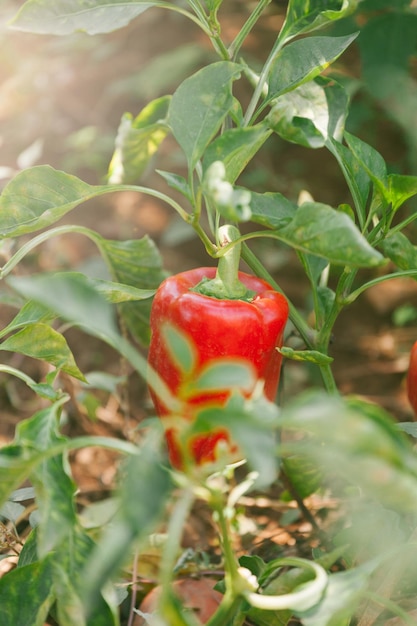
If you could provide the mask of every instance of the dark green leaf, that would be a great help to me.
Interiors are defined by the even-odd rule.
[[[374,183],[380,190],[386,198],[387,194],[387,187],[388,185],[386,164],[382,156],[372,147],[360,139],[349,133],[345,132],[345,138],[348,145],[355,157]]]
[[[233,104],[232,82],[238,78],[242,69],[240,65],[230,62],[222,61],[207,66],[200,70],[182,83],[173,95],[169,111],[168,122],[176,139],[186,155],[189,167],[193,169],[209,143],[214,137]]]
[[[263,194],[251,192],[251,200],[250,205],[252,213],[251,220],[262,225],[272,229],[278,229],[289,223],[293,218],[296,210],[296,206],[284,196],[277,192],[268,192]]]
[[[310,37],[298,40],[285,46],[277,56],[270,71],[268,95],[267,100],[269,101],[285,93],[294,89],[300,85],[311,80],[317,76],[342,54],[355,38],[357,34],[340,37]]]
[[[164,179],[170,187],[177,191],[179,191],[188,201],[192,203],[192,193],[188,183],[185,178],[177,174],[160,170],[156,170]]]
[[[109,167],[109,182],[117,184],[124,183],[136,183],[145,171],[152,158],[167,135],[169,131],[165,121],[171,96],[165,96],[150,102],[134,120],[131,114],[126,113],[122,118],[117,134],[115,151]]]
[[[330,138],[326,144],[328,148],[336,158],[344,175],[353,197],[361,226],[365,223],[367,211],[367,204],[371,187],[371,181],[369,176],[359,161],[347,147],[331,138]]]
[[[205,153],[203,164],[205,171],[214,161],[222,161],[226,169],[226,180],[233,184],[246,166],[268,138],[272,131],[263,124],[260,125],[247,128],[235,128],[227,130],[212,142],[208,147]]]
[[[380,247],[386,256],[397,265],[397,267],[403,270],[410,270],[417,269],[417,248],[409,240],[406,235],[400,232],[396,232],[396,233],[389,235],[381,242]]]
[[[28,0],[22,7],[11,23],[12,27],[19,30],[33,32],[41,34],[66,35],[81,31],[91,35],[111,32],[125,26],[148,8],[159,4],[157,0],[56,0],[52,3],[48,0]]]
[[[48,325],[43,323],[33,323],[27,325],[21,330],[10,336],[0,344],[0,350],[4,350],[21,354],[46,361],[55,367],[80,380],[86,381],[84,376],[78,368],[75,362],[74,358],[64,337]]]
[[[298,208],[292,221],[281,229],[276,232],[277,237],[291,246],[296,248],[325,258],[332,263],[348,265],[355,267],[371,267],[381,264],[384,260],[381,254],[371,247],[352,221],[346,214],[338,212],[329,206],[320,203],[306,202]]]
[[[53,586],[53,573],[51,565],[52,556],[40,561],[17,568],[0,579],[0,596],[1,618],[4,625],[23,626],[43,626],[54,599]]]
[[[31,475],[31,479],[35,487],[37,502],[41,518],[37,536],[38,555],[42,556],[55,549],[71,532],[76,520],[74,498],[76,487],[68,473],[65,460],[62,454],[55,457],[46,459],[34,471]],[[35,446],[38,451],[45,451],[56,444],[64,442],[65,438],[60,434],[58,428],[60,413],[60,405],[57,403],[51,407],[40,411],[31,418],[20,423],[17,430],[16,441],[22,445]]]
[[[141,290],[154,291],[166,276],[162,268],[162,258],[155,244],[149,237],[146,236],[138,240],[115,241],[103,239],[99,240],[98,245],[110,268],[111,273],[115,280],[121,283]],[[148,343],[150,334],[149,325],[149,319],[151,300],[147,298],[139,302],[127,302],[120,305],[120,311],[127,326],[134,338],[144,345]]]

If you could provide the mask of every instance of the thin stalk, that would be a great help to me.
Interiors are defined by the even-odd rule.
[[[187,517],[194,501],[194,494],[192,488],[181,490],[181,496],[175,506],[170,519],[166,535],[167,537],[163,552],[161,566],[161,579],[162,591],[160,603],[162,607],[167,599],[169,591],[169,587],[173,577],[174,568],[178,557],[178,551],[183,533]]]
[[[408,277],[413,278],[417,278],[417,270],[407,270],[396,272],[379,277],[371,280],[365,283],[356,289],[343,299],[343,305],[347,305],[353,302],[364,292],[371,287],[391,279],[402,278],[406,278]]]
[[[242,258],[257,276],[263,279],[277,291],[285,295],[286,295],[278,284],[264,267],[261,262],[245,243],[242,247]],[[305,321],[291,301],[286,296],[289,307],[289,317],[299,333],[306,345],[310,349],[315,349],[315,339],[316,333]]]
[[[256,23],[266,7],[269,5],[272,0],[260,0],[254,10],[246,21],[237,35],[233,41],[230,45],[228,49],[229,54],[231,59],[235,59],[244,41]]]
[[[255,88],[254,92],[249,103],[244,117],[243,128],[249,125],[263,91],[265,85],[272,65],[284,42],[279,36],[269,55],[264,65],[260,74],[258,83]]]

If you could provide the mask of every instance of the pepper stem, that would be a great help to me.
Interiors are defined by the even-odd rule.
[[[198,293],[220,299],[236,299],[251,300],[253,297],[253,292],[249,290],[240,280],[238,275],[241,249],[240,242],[234,244],[230,249],[219,257],[218,265],[216,275],[214,279],[204,279],[192,290]],[[240,238],[240,232],[235,226],[229,224],[221,226],[218,230],[219,247],[224,247],[236,241]]]

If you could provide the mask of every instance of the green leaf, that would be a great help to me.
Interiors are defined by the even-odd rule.
[[[10,24],[14,29],[42,34],[66,35],[81,31],[91,35],[110,32],[123,27],[147,9],[153,6],[158,6],[159,2],[154,0],[56,0],[52,3],[48,0],[28,0],[21,8]]]
[[[271,128],[285,140],[312,148],[319,148],[324,146],[330,137],[341,138],[347,111],[347,97],[342,87],[337,83],[325,78],[318,78],[302,85],[292,91],[284,94],[273,100],[273,106],[267,117],[267,121]]]
[[[354,614],[357,607],[368,587],[374,569],[370,563],[361,567],[357,567],[345,572],[340,572],[330,575],[324,596],[321,602],[311,609],[306,616],[303,616],[301,621],[304,626],[339,626],[348,626],[351,622],[351,618]]]
[[[347,47],[353,42],[357,34],[340,37],[310,37],[298,40],[285,46],[276,57],[270,72],[267,102],[293,89],[300,85],[311,80],[317,76],[342,54]]]
[[[348,148],[334,139],[330,138],[325,145],[336,158],[344,175],[354,200],[359,222],[361,226],[365,223],[367,212],[367,204],[371,187],[371,181],[369,176],[360,162]]]
[[[55,315],[43,305],[37,302],[29,301],[23,305],[18,313],[10,323],[0,331],[0,338],[27,325],[39,322],[47,323],[52,322],[55,317]]]
[[[400,232],[396,232],[387,236],[381,243],[379,247],[381,248],[384,254],[402,270],[410,270],[417,269],[417,247],[413,245],[405,235]]]
[[[218,359],[213,363],[208,365],[202,370],[200,374],[190,385],[190,389],[191,393],[205,391],[226,391],[232,389],[238,389],[244,392],[253,390],[255,382],[255,377],[252,368],[246,363],[241,363],[237,360],[224,357]]]
[[[252,470],[258,473],[258,478],[255,486],[261,488],[271,484],[277,478],[278,465],[277,444],[275,440],[275,430],[277,426],[278,409],[275,404],[268,401],[262,395],[246,400],[238,393],[234,393],[223,408],[213,407],[201,410],[192,426],[193,433],[210,431],[216,427],[226,428],[231,434],[231,439],[237,443]]]
[[[19,445],[11,444],[0,449],[0,505],[6,502],[12,492],[21,486],[24,480],[28,477],[38,460],[33,457],[24,454],[24,449]]]
[[[0,350],[14,352],[35,358],[43,360],[57,368],[78,379],[85,381],[84,376],[78,368],[72,354],[64,337],[48,325],[43,323],[28,324],[21,330],[9,337],[0,344]]]
[[[388,174],[388,199],[392,206],[393,211],[397,211],[407,200],[417,194],[417,177],[397,174]]]
[[[295,248],[324,258],[332,263],[346,265],[354,267],[372,267],[381,264],[384,260],[383,256],[370,245],[357,228],[350,218],[346,214],[339,212],[327,205],[313,202],[305,202],[298,208],[292,221],[275,233],[278,238]]]
[[[68,473],[63,454],[45,460],[31,473],[31,480],[35,487],[37,503],[41,519],[37,536],[38,555],[42,557],[53,550],[71,533],[76,520],[74,500],[76,487]],[[46,451],[51,447],[66,440],[59,432],[58,428],[60,413],[60,402],[52,406],[38,412],[31,418],[20,423],[17,429],[16,440],[20,445],[34,447],[39,451]]]
[[[151,159],[169,132],[168,128],[164,120],[167,114],[171,96],[166,96],[150,102],[135,119],[128,113],[123,114],[116,139],[116,148],[109,167],[109,182],[117,184],[124,183],[136,183],[145,171]]]
[[[16,568],[0,579],[0,600],[2,620],[5,625],[22,626],[43,626],[54,600],[53,587],[53,572],[51,564],[52,556],[31,564]]]
[[[173,325],[165,322],[161,330],[163,337],[172,359],[185,377],[191,375],[195,369],[197,362],[197,356],[195,348],[186,333],[181,331]]]
[[[289,347],[276,348],[284,357],[293,360],[298,361],[311,362],[316,364],[323,365],[331,363],[334,359],[330,356],[315,350],[295,350]]]
[[[173,95],[169,110],[168,121],[174,136],[186,155],[190,170],[194,168],[207,146],[219,129],[224,119],[233,105],[232,82],[239,77],[243,67],[235,63],[221,61],[205,67],[187,79],[181,84]]]
[[[250,205],[252,213],[251,221],[255,222],[272,229],[278,229],[289,223],[294,217],[296,209],[296,205],[294,204],[284,196],[278,192],[267,192],[262,194],[251,191],[251,200]]]
[[[349,147],[360,164],[386,199],[388,195],[387,190],[388,184],[386,163],[383,158],[375,149],[365,142],[351,134],[347,132],[345,132],[344,136]]]
[[[284,41],[294,37],[302,33],[307,33],[322,27],[336,20],[346,17],[356,9],[359,0],[320,0],[320,2],[310,2],[310,0],[290,0],[288,4],[286,18],[280,34],[280,39]]]
[[[226,180],[233,184],[246,166],[262,146],[271,134],[272,131],[263,124],[259,125],[247,128],[235,128],[227,130],[212,142],[208,147],[205,153],[203,162],[204,172],[214,161],[223,161],[226,171]]]
[[[113,339],[119,335],[115,321],[114,308],[91,286],[82,278],[64,274],[57,275],[36,275],[28,277],[10,277],[7,282],[19,293],[28,298],[42,303],[67,321],[88,329],[91,334],[101,338],[109,337]]]
[[[115,280],[124,285],[130,285],[137,289],[143,290],[142,293],[154,291],[166,276],[165,272],[162,267],[162,259],[158,249],[155,244],[147,235],[138,240],[117,241],[100,238],[97,242]],[[132,336],[143,345],[147,344],[150,338],[149,319],[151,304],[151,299],[147,297],[139,302],[125,302],[120,305],[120,312]]]
[[[0,197],[0,237],[15,237],[42,229],[54,223],[79,204],[97,196],[113,191],[112,185],[92,186],[75,177],[46,165],[39,165],[20,172],[5,187]]]
[[[81,283],[84,282],[104,297],[106,301],[115,304],[126,302],[139,301],[146,300],[152,297],[155,293],[155,289],[143,289],[128,285],[100,279],[95,279],[78,272],[56,272],[54,276],[61,276],[70,278],[73,277]]]
[[[150,428],[136,455],[132,456],[121,467],[122,478],[119,488],[119,509],[111,524],[106,527],[85,566],[82,576],[83,595],[86,605],[95,600],[103,586],[114,573],[130,556],[134,543],[145,539],[161,516],[172,488],[169,473],[162,465],[161,450],[161,433]]]
[[[188,183],[185,178],[180,175],[160,170],[155,171],[162,176],[169,186],[180,193],[191,203],[193,203],[192,192]]]

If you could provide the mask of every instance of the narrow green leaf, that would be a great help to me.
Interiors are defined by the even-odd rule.
[[[130,457],[121,468],[123,478],[120,482],[119,491],[120,507],[111,525],[107,526],[85,565],[81,580],[84,600],[87,606],[96,599],[103,586],[114,573],[129,557],[134,543],[145,539],[154,525],[160,518],[172,488],[169,473],[162,465],[161,450],[161,432],[156,432],[156,429],[150,429],[136,455]]]
[[[116,139],[116,148],[109,167],[109,182],[117,184],[124,183],[134,183],[138,181],[146,170],[153,156],[169,132],[168,128],[164,120],[167,114],[171,96],[165,96],[149,103],[134,120],[130,113],[123,114]]]
[[[0,579],[0,596],[1,618],[4,625],[23,626],[43,626],[54,600],[53,587],[53,573],[51,564],[52,556],[40,561],[16,568]]]
[[[310,362],[322,365],[331,363],[334,359],[330,356],[315,350],[295,350],[289,347],[276,348],[283,356],[292,360]]]
[[[227,130],[223,133],[210,144],[205,152],[203,163],[204,170],[207,170],[210,165],[216,161],[223,161],[226,171],[226,180],[233,184],[246,166],[262,146],[273,131],[262,124],[256,126],[245,128],[235,128]]]
[[[340,37],[310,37],[298,40],[285,46],[277,56],[271,68],[267,100],[270,101],[276,97],[294,89],[300,85],[311,80],[317,76],[342,54],[358,35],[356,34]]]
[[[48,325],[43,323],[33,323],[27,325],[21,330],[9,337],[0,344],[0,350],[14,352],[35,358],[43,360],[57,368],[78,379],[85,381],[85,377],[78,368],[75,362],[74,358],[64,337]]]
[[[176,363],[184,376],[190,376],[196,367],[197,361],[197,356],[195,348],[186,333],[182,332],[172,324],[166,323],[161,330],[172,360]]]
[[[158,6],[160,2],[152,0],[56,0],[52,3],[48,0],[28,0],[21,8],[10,24],[14,29],[42,34],[66,35],[81,31],[91,35],[110,32],[123,27],[147,9],[153,6]]]
[[[369,244],[349,217],[345,214],[337,211],[331,207],[322,203],[306,202],[298,208],[291,222],[276,232],[277,237],[291,246],[306,252],[325,258],[330,262],[340,265],[346,265],[354,267],[373,267],[384,262],[383,256]]]
[[[243,67],[235,63],[221,61],[205,67],[184,81],[178,88],[172,98],[169,111],[168,122],[177,141],[185,153],[190,170],[194,168],[207,146],[219,129],[224,119],[233,105],[232,82],[239,77]]]
[[[164,171],[160,170],[156,170],[164,179],[169,186],[183,195],[189,202],[193,203],[192,192],[188,183],[183,176],[169,172]]]
[[[143,289],[121,283],[88,277],[81,273],[77,272],[56,272],[54,276],[61,276],[70,278],[72,277],[79,282],[90,286],[108,302],[115,304],[126,302],[147,300],[154,295],[156,289]]]

